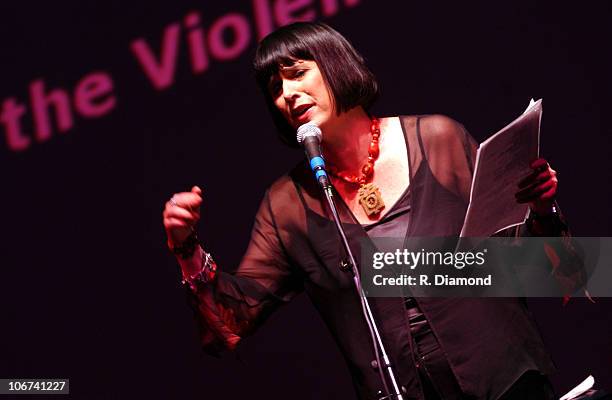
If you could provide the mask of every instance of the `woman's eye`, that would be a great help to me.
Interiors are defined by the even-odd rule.
[[[305,74],[305,70],[297,70],[295,73],[295,77],[300,77],[304,75]]]

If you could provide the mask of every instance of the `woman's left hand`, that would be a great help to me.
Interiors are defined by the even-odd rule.
[[[519,203],[529,203],[531,209],[539,215],[546,215],[552,213],[553,205],[558,185],[557,172],[551,168],[547,161],[543,157],[533,161],[529,166],[534,170],[530,175],[525,178],[518,184],[519,191],[514,195]]]

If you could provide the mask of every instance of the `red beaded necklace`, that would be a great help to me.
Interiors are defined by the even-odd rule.
[[[380,193],[380,189],[372,183],[366,183],[373,178],[375,160],[379,157],[380,151],[379,147],[380,127],[380,121],[376,117],[372,118],[371,129],[372,139],[368,149],[368,157],[366,162],[361,169],[361,175],[351,175],[344,172],[338,172],[331,166],[328,168],[331,174],[351,184],[359,184],[360,186],[358,193],[360,204],[368,216],[377,215],[384,207],[384,203]]]

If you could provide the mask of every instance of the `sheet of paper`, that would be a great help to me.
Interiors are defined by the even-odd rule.
[[[482,143],[478,149],[470,196],[470,200],[460,237],[488,237],[504,229],[523,223],[528,215],[528,204],[517,204],[515,194],[518,190],[518,183],[533,171],[529,167],[530,162],[537,158],[539,153],[539,136],[542,111],[542,99],[530,103],[526,111],[518,118]]]
[[[594,386],[594,380],[593,376],[589,375],[585,380],[562,397],[561,396],[560,400],[568,400],[579,396],[584,393],[590,389]]]

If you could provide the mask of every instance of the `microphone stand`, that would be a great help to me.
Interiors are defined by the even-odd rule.
[[[403,400],[395,375],[392,369],[390,361],[380,336],[379,331],[361,284],[360,274],[352,252],[349,246],[346,235],[338,214],[333,191],[333,188],[326,175],[317,177],[322,188],[333,216],[334,221],[348,259],[341,262],[342,270],[351,268],[353,275],[354,285],[361,302],[362,310],[364,318],[368,326],[374,349],[374,353],[376,358],[376,367],[379,372],[385,392],[385,396],[379,398],[379,400],[388,399]],[[383,371],[386,371],[388,377],[392,385],[393,393],[390,393]],[[382,356],[382,366],[379,354],[379,348]]]
[[[343,227],[339,217],[334,197],[333,188],[325,170],[325,163],[319,146],[322,136],[320,128],[314,122],[309,122],[297,128],[297,142],[303,146],[311,168],[325,195],[344,248],[347,258],[341,262],[340,268],[344,271],[352,270],[354,285],[361,303],[363,316],[368,326],[376,359],[376,365],[372,362],[373,366],[378,370],[385,393],[379,400],[403,400],[388,356],[382,341],[368,301],[361,285],[360,275]],[[390,391],[383,371],[386,371],[393,388],[393,394]],[[380,363],[379,349],[384,363]]]

